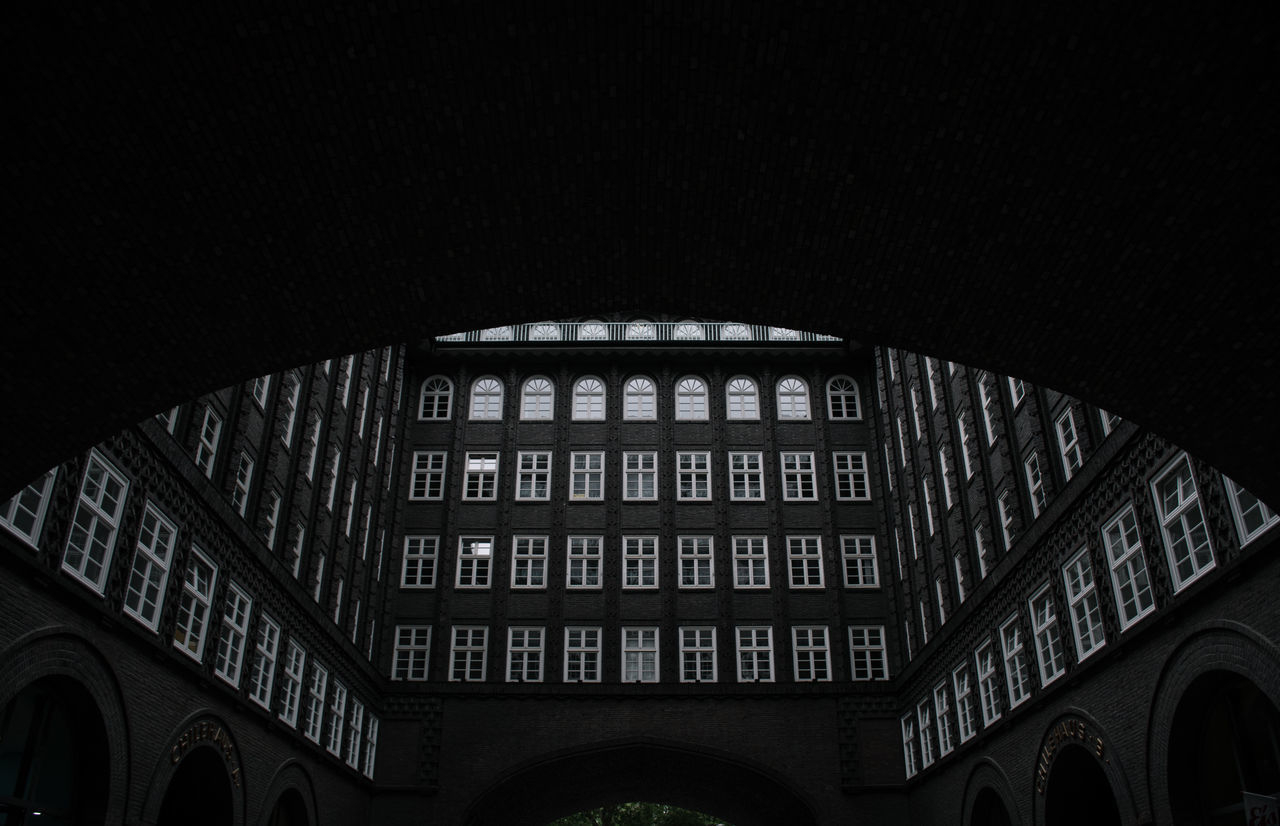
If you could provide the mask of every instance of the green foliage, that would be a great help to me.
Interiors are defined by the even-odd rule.
[[[662,804],[646,803],[622,803],[577,813],[555,821],[547,826],[729,826],[713,816]]]

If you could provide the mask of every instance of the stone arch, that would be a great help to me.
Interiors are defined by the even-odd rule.
[[[1280,647],[1248,626],[1236,622],[1221,620],[1207,623],[1190,633],[1166,660],[1159,679],[1149,718],[1147,746],[1148,762],[1148,782],[1153,803],[1153,818],[1159,823],[1176,823],[1170,779],[1172,745],[1177,732],[1179,708],[1197,683],[1216,674],[1235,675],[1252,683],[1274,708],[1280,709]]]
[[[60,677],[72,680],[86,691],[97,707],[106,734],[109,768],[105,824],[123,823],[126,811],[131,747],[128,731],[128,722],[123,698],[109,660],[91,643],[65,628],[50,627],[33,631],[16,640],[0,654],[0,709],[4,709],[25,688],[43,678]]]
[[[1117,752],[1112,747],[1112,739],[1091,715],[1079,708],[1069,707],[1056,717],[1046,729],[1037,749],[1033,787],[1033,823],[1042,826],[1051,821],[1052,816],[1046,805],[1050,782],[1056,778],[1061,783],[1063,766],[1069,771],[1083,766],[1086,773],[1096,767],[1114,799],[1119,823],[1128,826],[1138,823],[1138,814],[1129,779]],[[1067,763],[1059,766],[1058,761],[1068,748],[1076,750],[1067,754]],[[1061,770],[1054,775],[1055,765]]]
[[[769,826],[783,822],[792,826],[816,826],[817,820],[807,800],[792,784],[772,770],[732,755],[655,738],[638,738],[606,742],[559,752],[513,768],[473,800],[463,821],[468,826],[507,824],[514,826],[541,826],[554,818],[605,804],[641,800],[681,806],[719,816],[739,826]]]
[[[277,807],[292,794],[305,814],[307,826],[317,826],[319,822],[315,790],[310,775],[299,761],[288,760],[279,767],[267,785],[265,793],[261,798],[263,802],[261,811],[257,820],[258,826],[270,826]]]
[[[205,708],[188,715],[163,741],[164,746],[153,771],[141,809],[143,822],[158,823],[172,783],[185,781],[187,774],[182,767],[195,756],[202,774],[225,778],[229,789],[230,826],[244,826],[246,802],[245,785],[250,780],[244,776],[240,753],[230,726],[212,710]]]
[[[1019,826],[1026,822],[1015,802],[1018,798],[1014,795],[1007,775],[1001,766],[992,758],[983,756],[973,768],[966,783],[962,811],[962,826],[996,826],[1002,822],[993,808],[997,803],[1008,819],[1009,826]]]

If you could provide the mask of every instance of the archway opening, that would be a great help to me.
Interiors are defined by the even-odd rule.
[[[1045,788],[1045,826],[1071,826],[1075,824],[1088,823],[1094,826],[1120,826],[1121,821],[1118,804],[1113,790],[1100,764],[1087,749],[1077,745],[1063,746],[1052,765]]]
[[[978,793],[974,801],[973,808],[970,819],[971,826],[1011,826],[1011,818],[1000,796],[992,788],[986,788]]]
[[[82,684],[65,677],[46,677],[27,686],[6,705],[0,722],[0,822],[13,826],[36,824],[78,824],[103,823],[108,799],[109,757],[106,729],[97,705]]]
[[[1236,673],[1214,672],[1198,678],[1186,691],[1175,713],[1169,741],[1169,778],[1170,802],[1175,824],[1235,824],[1246,820],[1244,792],[1270,796],[1280,792],[1280,711],[1253,682]]]
[[[472,804],[466,823],[471,826],[544,826],[560,818],[598,807],[632,801],[650,801],[712,815],[720,822],[737,826],[813,826],[817,823],[809,805],[794,791],[764,771],[730,758],[669,744],[633,743],[598,747],[556,757],[512,773],[487,790]]]
[[[267,826],[309,826],[309,821],[304,800],[299,792],[295,789],[289,789],[281,794],[267,822]]]
[[[183,759],[168,786],[157,822],[158,826],[229,826],[233,821],[233,801],[231,783],[220,754],[213,747],[203,746],[194,749]]]

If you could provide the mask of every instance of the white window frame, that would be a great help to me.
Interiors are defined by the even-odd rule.
[[[605,419],[607,404],[607,392],[604,382],[596,376],[585,376],[578,379],[573,386],[572,421],[596,421]]]
[[[988,388],[988,381],[990,374],[984,371],[978,376],[977,383],[984,427],[984,433],[988,449],[994,446],[998,440],[998,436],[995,431],[994,408],[996,401],[994,388]]]
[[[210,622],[209,615],[218,572],[218,566],[196,546],[192,545],[185,572],[172,645],[198,662],[202,660]],[[208,569],[207,577],[200,577],[200,565]],[[194,636],[194,647],[190,644]]]
[[[934,715],[937,727],[939,758],[947,756],[954,750],[955,744],[950,715],[949,687],[945,679],[934,687],[932,694]]]
[[[461,499],[472,501],[496,501],[500,454],[495,451],[467,451],[464,457],[464,481]]]
[[[430,589],[435,587],[439,547],[439,536],[407,535],[404,539],[404,553],[402,561],[400,589]]]
[[[903,750],[905,776],[908,780],[918,774],[917,759],[916,732],[916,722],[914,712],[909,710],[901,719],[901,730]]]
[[[621,629],[622,641],[621,649],[622,657],[622,683],[656,683],[660,681],[660,650],[659,629],[655,626],[636,627],[626,626]]]
[[[622,586],[624,590],[653,590],[658,588],[658,539],[657,535],[639,536],[622,536],[623,555],[623,571]]]
[[[452,413],[453,383],[443,375],[433,375],[424,380],[421,388],[418,415],[418,420],[450,420]],[[443,410],[441,410],[441,400],[443,400]]]
[[[146,501],[123,605],[123,611],[153,632],[157,631],[163,608],[170,566],[177,543],[178,527],[150,501]]]
[[[962,605],[967,597],[967,587],[965,581],[965,555],[964,551],[958,551],[953,556],[953,566],[956,579],[958,600]]]
[[[710,452],[696,451],[688,452],[682,451],[676,453],[677,489],[677,500],[688,502],[710,502],[712,497]]]
[[[974,659],[976,678],[979,694],[979,704],[984,727],[989,727],[1002,717],[1002,702],[999,693],[998,670],[995,647],[989,637],[976,648],[973,655]]]
[[[247,640],[253,601],[250,595],[232,580],[228,585],[224,606],[224,612],[220,631],[218,648],[215,658],[215,673],[234,688],[239,686]]]
[[[680,669],[680,683],[714,683],[718,681],[716,643],[716,628],[712,626],[680,626],[677,631],[679,643]]]
[[[935,760],[933,732],[932,701],[930,697],[925,697],[916,705],[916,715],[920,745],[922,770],[932,765]]]
[[[771,626],[735,626],[735,633],[737,669],[737,681],[741,683],[760,682],[771,683],[775,681],[775,671],[773,665],[773,630]]]
[[[1193,469],[1186,453],[1181,453],[1150,480],[1150,490],[1161,526],[1161,533],[1175,594],[1217,567],[1209,527],[1200,499]],[[1162,495],[1161,487],[1168,478],[1184,472],[1185,486],[1179,478],[1174,494],[1178,501]],[[1193,537],[1198,530],[1203,540],[1192,547]],[[1179,548],[1186,545],[1185,555]]]
[[[326,554],[317,552],[314,572],[313,587],[313,600],[318,604],[320,601],[320,596],[322,592],[324,583],[324,574],[326,563]]]
[[[409,501],[438,501],[443,499],[447,461],[447,451],[414,451],[410,483]]]
[[[364,719],[364,705],[352,696],[351,701],[351,715],[347,726],[344,750],[346,755],[345,762],[352,768],[357,768],[360,764],[360,754],[362,730]]]
[[[884,625],[877,626],[849,626],[847,632],[850,655],[851,680],[855,682],[872,681],[888,681],[889,675]]]
[[[1007,377],[1007,381],[1013,408],[1016,410],[1022,403],[1025,397],[1026,393],[1025,383],[1022,379],[1014,377]]]
[[[1006,488],[997,495],[997,509],[1000,520],[1003,543],[1003,548],[1006,553],[1011,549],[1016,538],[1013,527],[1012,489]]]
[[[692,376],[684,376],[677,382],[675,396],[675,419],[679,421],[704,421],[709,419],[709,397],[707,385],[702,379]]]
[[[1250,492],[1228,477],[1222,476],[1242,549],[1263,534],[1280,521],[1280,515]]]
[[[910,388],[910,401],[914,432],[916,441],[920,442],[924,437],[925,426],[921,409],[922,407],[918,387],[913,384]]]
[[[730,473],[730,497],[732,501],[764,501],[765,495],[763,480],[763,469],[762,454],[758,452],[735,452],[728,453]]]
[[[656,420],[658,407],[657,394],[657,387],[654,381],[646,376],[633,376],[624,384],[623,401],[623,420]]]
[[[511,590],[533,590],[546,588],[549,545],[548,536],[516,535],[512,537]]]
[[[269,504],[264,513],[264,521],[266,528],[264,535],[264,543],[270,550],[275,551],[279,525],[279,514],[282,503],[282,498],[278,490],[273,489],[268,492]]]
[[[1062,569],[1078,663],[1082,662],[1089,656],[1104,647],[1106,642],[1101,615],[1101,608],[1087,547],[1081,549],[1064,564]]]
[[[565,637],[564,682],[569,683],[583,682],[588,683],[599,683],[601,679],[601,639],[602,629],[598,627],[576,626],[565,626]]]
[[[973,465],[970,450],[970,442],[966,424],[964,411],[963,410],[958,413],[956,420],[960,440],[961,452],[966,480],[972,480],[974,473]]]
[[[870,481],[866,453],[861,451],[833,451],[833,474],[837,501],[870,501]]]
[[[977,732],[977,722],[975,714],[972,682],[966,662],[962,664],[953,670],[951,676],[957,714],[957,729],[961,744],[973,738]]]
[[[931,357],[926,356],[924,360],[926,368],[926,378],[930,401],[930,406],[932,410],[936,411],[939,405],[936,387],[936,372],[935,359]]]
[[[287,380],[289,387],[288,393],[282,394],[285,401],[285,426],[279,437],[286,449],[291,449],[294,434],[302,381],[300,376],[295,373],[288,373]]]
[[[978,521],[973,522],[973,529],[979,567],[980,581],[985,579],[990,572],[992,560],[989,559],[990,555],[990,547],[985,537],[984,532],[985,525]]]
[[[252,388],[252,397],[257,407],[261,410],[265,410],[271,383],[271,374],[266,375],[255,378]]]
[[[999,626],[999,636],[1009,701],[1009,710],[1013,709],[1031,697],[1031,682],[1028,657],[1018,615],[1016,613]]]
[[[768,537],[761,535],[736,535],[731,538],[733,551],[734,573],[734,589],[743,590],[768,589],[770,580],[768,550]],[[756,581],[762,573],[764,582]],[[744,585],[744,572],[747,576]]]
[[[775,388],[776,394],[777,419],[781,421],[793,420],[798,421],[811,419],[811,412],[808,384],[799,376],[785,376],[778,381]]]
[[[518,451],[517,456],[517,473],[515,495],[515,501],[549,501],[551,489],[552,459],[552,451]]]
[[[944,502],[944,513],[950,511],[953,506],[955,501],[951,481],[951,469],[949,459],[947,458],[946,445],[939,447],[938,453],[939,463],[939,472],[943,482]]]
[[[253,476],[254,462],[247,452],[241,451],[234,482],[231,498],[232,505],[241,517],[245,516]]]
[[[472,382],[469,410],[469,419],[475,421],[501,421],[503,417],[503,412],[505,389],[502,381],[495,376],[487,375],[479,377]]]
[[[1049,584],[1045,583],[1028,599],[1028,605],[1036,648],[1037,661],[1041,687],[1045,687],[1065,673],[1065,654],[1058,629],[1056,609],[1052,592]]]
[[[714,537],[710,535],[682,535],[677,537],[678,547],[678,563],[679,589],[686,590],[715,588],[715,570]]]
[[[8,500],[0,505],[0,524],[32,548],[37,549],[57,473],[57,467],[47,471]]]
[[[828,417],[832,420],[849,420],[854,421],[862,419],[862,414],[859,388],[857,382],[848,375],[835,375],[828,380],[826,387],[828,406]]]
[[[1063,465],[1064,475],[1068,481],[1083,465],[1083,458],[1078,433],[1078,429],[1075,422],[1073,408],[1069,405],[1058,417],[1055,422],[1055,429],[1057,441]]]
[[[430,651],[432,629],[431,625],[396,625],[392,664],[390,679],[394,681],[427,681],[429,673]]]
[[[871,534],[840,535],[842,566],[845,588],[865,590],[879,588],[878,561],[876,553],[875,536]]]
[[[494,547],[494,536],[466,535],[458,537],[458,562],[456,570],[455,589],[486,589],[490,587],[490,581],[493,569]]]
[[[328,465],[327,470],[328,481],[325,506],[326,510],[332,512],[340,473],[342,458],[342,454],[340,448],[335,446],[332,451],[332,458]]]
[[[1048,507],[1048,501],[1043,474],[1041,469],[1037,452],[1032,451],[1024,462],[1025,480],[1032,507],[1033,519],[1037,518]]]
[[[376,758],[379,728],[379,719],[368,714],[366,721],[366,727],[364,737],[364,757],[362,774],[372,781],[375,775]]]
[[[930,494],[930,481],[927,474],[921,477],[921,483],[922,501],[925,511],[928,534],[931,538],[935,533],[935,525],[934,514],[932,504],[932,498]]]
[[[792,626],[793,676],[795,682],[830,682],[832,677],[830,650],[830,636],[827,626],[804,626]]]
[[[566,588],[576,590],[600,590],[603,586],[602,565],[603,536],[590,536],[572,535],[567,538]],[[575,578],[575,566],[580,571]]]
[[[817,491],[816,466],[813,452],[783,451],[780,455],[780,466],[784,501],[817,501]]]
[[[330,693],[328,736],[326,742],[326,749],[331,755],[341,756],[342,736],[344,727],[347,696],[347,688],[341,681],[335,678],[333,682],[333,689]]]
[[[510,626],[508,632],[506,681],[513,683],[542,683],[545,663],[545,628],[540,626]]]
[[[301,696],[307,656],[306,650],[294,639],[290,637],[286,651],[283,683],[280,694],[280,710],[278,717],[291,728],[296,727],[298,714],[301,703]]]
[[[449,678],[449,682],[484,682],[487,674],[487,647],[489,630],[488,626],[453,625],[450,636],[451,640]]]
[[[570,454],[571,469],[570,474],[570,501],[601,501],[604,497],[604,475],[605,455],[603,451],[575,451]]]
[[[820,589],[825,587],[824,564],[822,549],[822,537],[818,535],[786,535],[787,549],[789,588],[794,589]]]
[[[1141,539],[1136,511],[1130,503],[1104,524],[1101,530],[1104,548],[1109,566],[1114,598],[1122,632],[1155,611],[1156,604],[1153,586],[1146,562]]]
[[[527,421],[554,420],[555,398],[555,387],[553,382],[545,376],[531,376],[522,383],[521,390],[520,419]]]
[[[623,453],[623,499],[627,501],[653,501],[658,498],[657,477],[658,470],[657,453],[653,451],[628,451]]]
[[[255,648],[253,661],[251,666],[248,692],[250,700],[269,711],[276,668],[279,655],[280,624],[264,612],[259,614],[259,620],[255,636]]]
[[[745,376],[734,376],[726,384],[726,416],[728,420],[760,420],[760,413],[759,386],[755,380]]]

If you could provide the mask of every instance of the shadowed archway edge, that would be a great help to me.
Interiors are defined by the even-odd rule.
[[[1081,397],[1143,424],[1217,466],[1273,503],[1280,502],[1280,429],[1272,425],[1280,394],[1280,299],[1270,78],[1278,53],[1263,7],[1217,10],[1206,20],[1153,4],[1114,10],[1042,9],[1007,19],[954,10],[741,7],[666,9],[660,23],[642,7],[574,14],[537,6],[510,13],[488,7],[379,13],[321,0],[289,20],[266,10],[113,10],[90,20],[67,8],[34,8],[6,32],[15,61],[13,119],[30,143],[4,170],[13,204],[0,354],[0,496],[129,423],[208,391],[270,371],[401,340],[500,323],[622,309],[773,323],[897,346],[1022,377]]]

